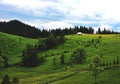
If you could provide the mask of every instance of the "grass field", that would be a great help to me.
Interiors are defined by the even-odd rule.
[[[70,35],[66,36],[66,40],[65,43],[54,48],[43,52],[39,52],[38,54],[39,56],[41,55],[45,57],[46,59],[46,61],[40,65],[39,66],[30,68],[17,66],[12,66],[8,68],[2,69],[0,72],[0,81],[1,81],[4,75],[7,74],[9,75],[11,79],[16,77],[19,79],[19,83],[22,84],[48,84],[46,83],[55,84],[93,84],[94,80],[93,76],[91,75],[91,71],[88,70],[89,67],[88,66],[89,64],[95,56],[103,55],[103,60],[107,60],[109,61],[113,60],[116,56],[120,56],[120,36],[119,34],[107,35],[85,34],[87,35]],[[13,35],[2,33],[0,33],[0,48],[3,50],[1,51],[7,55],[5,56],[8,56],[10,65],[13,65],[20,62],[22,53],[22,51],[28,43],[33,45],[37,44],[38,40],[36,39],[25,38],[23,37]],[[120,78],[120,66],[118,65],[119,66],[115,66],[103,71],[98,77],[98,84],[119,84]],[[72,54],[73,51],[79,48],[80,47],[84,47],[86,51],[87,55],[87,57],[86,62],[85,62],[82,64],[74,64],[73,67],[69,66],[70,58]],[[65,52],[65,61],[66,65],[61,65],[60,62],[60,57],[63,52]],[[100,42],[101,43],[96,44],[96,41],[99,37],[100,35],[102,38]],[[53,63],[53,58],[56,58],[57,64],[57,66],[54,66]],[[92,39],[93,40],[95,41],[92,43],[90,43]],[[67,68],[67,69],[65,68],[66,66]]]

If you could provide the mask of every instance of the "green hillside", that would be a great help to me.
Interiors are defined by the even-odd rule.
[[[34,45],[39,41],[36,39],[24,38],[22,37],[9,34],[1,33],[0,31],[0,49],[2,52],[3,53],[9,58],[10,65],[11,64],[13,64],[19,61],[20,61],[21,55],[23,53],[21,53],[25,47],[27,45],[25,44],[30,44]]]
[[[59,45],[56,47],[52,49],[46,50],[48,51],[39,52],[38,55],[40,56],[44,56],[46,59],[46,61],[38,66],[37,67],[27,68],[29,67],[12,66],[8,68],[2,69],[0,72],[0,83],[5,74],[7,74],[9,75],[11,79],[16,77],[19,79],[19,83],[22,84],[67,84],[93,84],[94,80],[94,76],[93,78],[91,71],[89,69],[89,65],[95,56],[98,56],[103,55],[103,57],[102,61],[113,61],[115,57],[120,56],[120,36],[119,34],[107,35],[99,35],[88,34],[84,35],[70,35],[66,36],[66,40],[64,44]],[[8,56],[10,65],[13,65],[20,62],[22,53],[22,51],[28,43],[33,45],[37,44],[38,40],[36,39],[25,38],[17,36],[7,34],[3,33],[0,33],[0,47],[3,53],[5,53],[7,57]],[[119,84],[120,78],[120,74],[119,76],[120,71],[120,67],[119,65],[115,65],[106,69],[99,75],[97,80],[98,84]],[[81,64],[73,64],[72,68],[70,64],[70,63],[72,52],[81,47],[84,47],[86,51],[87,54],[87,58],[85,62]],[[65,55],[65,65],[61,65],[60,62],[60,57],[64,51]],[[53,59],[55,58],[56,60],[56,67],[53,63]],[[99,43],[97,42],[100,37],[101,39],[101,41]]]

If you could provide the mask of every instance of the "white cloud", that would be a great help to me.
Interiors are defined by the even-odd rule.
[[[2,0],[2,3],[5,3],[10,5],[17,6],[19,8],[25,8],[25,9],[29,8],[34,9],[39,8],[43,8],[54,5],[54,2],[50,1],[45,1],[47,0],[43,1],[45,0]]]
[[[57,20],[57,16],[56,18],[55,16],[56,20],[51,20],[48,22],[42,22],[38,19],[36,17],[36,20],[34,22],[35,25],[40,26],[38,25],[45,27],[53,28],[60,27],[71,26],[75,24],[73,23],[90,24],[96,24],[101,27],[113,28],[111,26],[111,24],[115,25],[113,24],[120,22],[120,14],[119,10],[120,6],[119,3],[120,1],[118,0],[84,0],[1,0],[0,4],[1,3],[5,4],[10,5],[18,9],[17,11],[21,10],[25,10],[25,12],[28,12],[34,15],[39,16],[44,16],[44,14],[46,18],[42,19],[42,20],[46,19],[50,19],[52,18],[48,18],[48,15],[56,15],[56,13],[60,13],[59,17],[60,16],[64,16],[66,17],[62,20],[61,21]],[[33,21],[27,21],[32,24],[33,24]],[[43,24],[38,24],[38,22],[42,23]],[[56,10],[55,11],[51,11],[52,8],[52,10]],[[48,10],[49,7],[50,9],[50,10]],[[83,18],[86,17],[87,15],[87,18]],[[59,12],[54,12],[57,11]],[[89,21],[88,19],[89,17]],[[46,11],[47,9],[47,12]],[[49,14],[48,13],[49,12]]]
[[[72,27],[74,26],[64,21],[54,21],[52,22],[44,23],[40,26],[44,26],[42,27],[52,29],[57,28],[63,28],[61,29],[66,28]]]
[[[28,11],[32,11],[31,14],[32,12],[35,13],[37,15],[43,15],[46,8],[49,7],[53,6],[56,4],[54,2],[47,0],[2,0],[1,3],[7,4],[15,7],[19,9],[20,11],[20,9]]]

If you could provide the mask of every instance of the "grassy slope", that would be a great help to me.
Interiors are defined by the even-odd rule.
[[[26,44],[33,44],[33,45],[37,43],[38,41],[36,39],[24,38],[22,37],[9,34],[1,33],[0,31],[0,49],[2,50],[2,54],[3,52],[9,59],[10,64],[13,64],[19,61],[20,61],[21,55],[22,50],[25,48]]]
[[[12,67],[2,70],[2,73],[0,73],[0,77],[1,79],[4,75],[4,74],[8,73],[12,79],[13,78],[16,77],[20,79],[20,84],[33,84],[33,83],[37,84],[41,84],[46,82],[50,82],[54,84],[69,84],[67,83],[74,84],[92,84],[93,82],[93,77],[92,77],[90,72],[85,70],[88,68],[88,65],[93,58],[93,57],[102,53],[103,53],[104,57],[104,60],[112,60],[114,57],[119,55],[120,51],[120,35],[102,35],[102,41],[101,43],[97,45],[97,48],[92,45],[88,47],[85,48],[87,53],[87,58],[86,62],[80,65],[74,65],[73,67],[67,66],[68,70],[66,71],[64,66],[63,66],[59,64],[60,58],[61,53],[64,51],[66,52],[65,55],[66,64],[68,64],[70,60],[70,57],[73,51],[82,46],[85,46],[87,42],[91,40],[92,39],[97,39],[99,35],[86,35],[82,36],[76,35],[68,35],[70,36],[66,36],[67,40],[64,44],[50,50],[44,52],[40,52],[39,55],[47,56],[46,58],[46,62],[45,62],[39,66],[38,67],[28,68],[16,66]],[[10,57],[10,63],[14,63],[19,62],[21,57],[21,53],[20,53],[27,43],[31,43],[34,44],[38,41],[34,39],[29,39],[16,36],[0,33],[0,39],[2,38],[7,41],[4,41],[6,42],[0,42],[1,47],[2,45],[3,52],[7,51],[10,52],[10,50],[8,49],[11,48],[14,44],[15,48],[12,48],[13,53],[8,53],[8,54]],[[103,84],[109,83],[112,84],[117,84],[119,80],[120,82],[120,76],[117,74],[120,73],[120,68],[113,68],[103,72],[99,77],[98,83],[99,82]],[[54,66],[53,63],[53,58],[56,58],[57,60],[57,66]],[[12,45],[9,48],[8,47],[3,46],[6,44]],[[20,37],[22,39],[21,42],[18,41],[20,41]],[[110,79],[112,79],[111,81],[107,81]],[[12,41],[13,43],[13,44],[11,43]],[[113,72],[115,73],[110,73]],[[4,45],[2,44],[4,43]],[[20,44],[18,43],[22,43]],[[11,42],[8,42],[9,41]],[[5,50],[6,49],[8,50]]]

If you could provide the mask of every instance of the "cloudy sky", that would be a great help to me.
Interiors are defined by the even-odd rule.
[[[76,25],[80,25],[91,26],[97,29],[98,27],[112,29],[118,31],[120,31],[120,9],[119,11],[120,5],[120,0],[0,0],[0,21],[8,21],[13,19],[17,19],[33,26],[35,26],[39,28],[59,28],[72,27]]]

